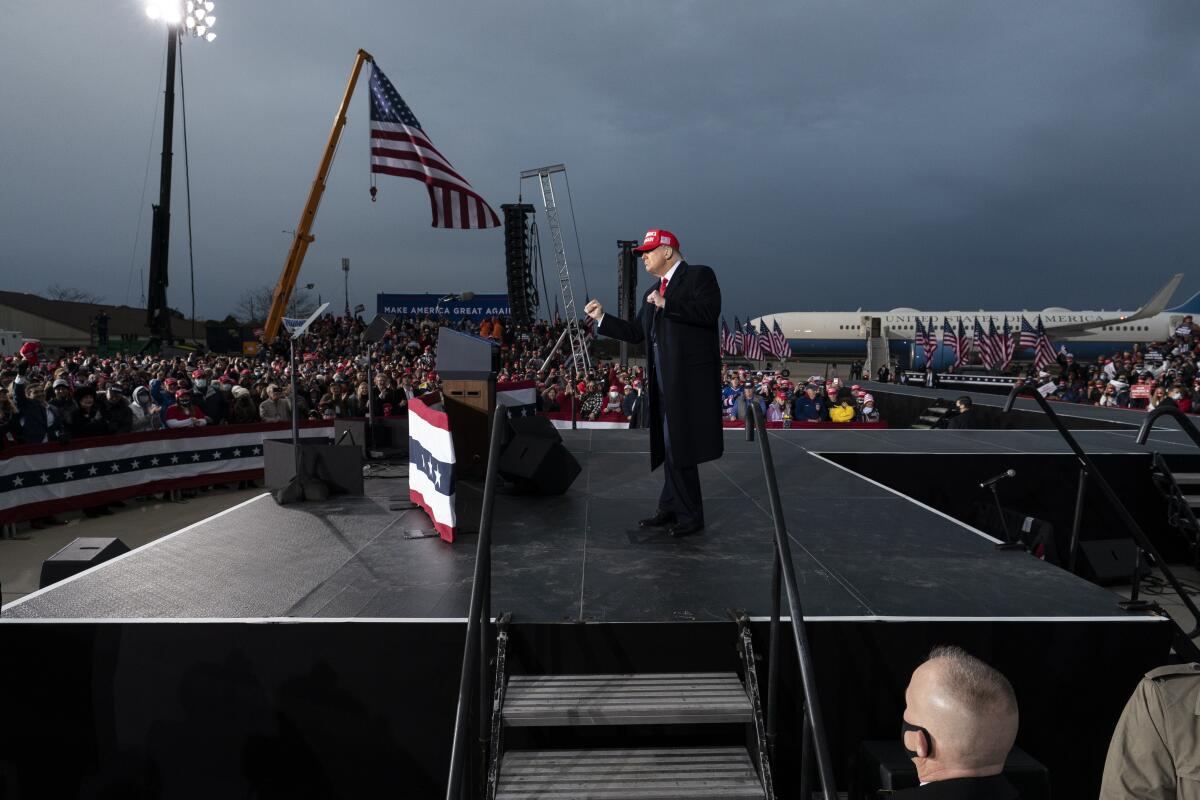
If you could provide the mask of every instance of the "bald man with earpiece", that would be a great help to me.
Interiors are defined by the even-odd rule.
[[[906,703],[902,724],[902,741],[916,767],[921,787],[894,792],[896,798],[910,797],[925,800],[1014,800],[1019,797],[1014,787],[1001,775],[1007,757],[1015,741],[1019,719],[1017,703],[1011,684],[1001,673],[958,647],[935,647],[927,660],[914,671],[905,695]]]

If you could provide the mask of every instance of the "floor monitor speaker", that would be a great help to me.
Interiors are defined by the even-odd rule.
[[[537,494],[563,494],[582,471],[579,463],[560,441],[545,436],[518,432],[500,455],[499,474],[516,485],[521,490]]]
[[[1128,584],[1132,582],[1136,557],[1136,545],[1132,539],[1105,539],[1079,542],[1079,575],[1100,585],[1113,585]],[[1139,577],[1145,577],[1150,571],[1144,555],[1139,568]]]
[[[39,588],[45,587],[130,551],[119,539],[112,538],[82,537],[77,538],[44,561],[41,570]]]

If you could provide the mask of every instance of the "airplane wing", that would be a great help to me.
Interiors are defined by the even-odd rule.
[[[1101,326],[1125,323],[1151,317],[1161,313],[1183,278],[1183,273],[1177,273],[1144,304],[1131,314],[1086,322],[1051,326],[1046,327],[1047,334],[1059,336],[1075,334]]]

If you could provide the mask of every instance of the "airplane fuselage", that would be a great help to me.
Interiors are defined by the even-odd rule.
[[[1057,326],[1087,324],[1130,315],[1134,312],[1049,309],[1038,311],[918,311],[907,307],[886,311],[822,312],[792,312],[762,316],[753,323],[765,322],[768,328],[777,320],[791,345],[794,356],[860,358],[865,356],[869,329],[874,319],[878,321],[880,335],[886,338],[892,355],[915,365],[924,363],[924,352],[915,346],[916,320],[928,327],[931,321],[938,343],[934,366],[942,366],[942,324],[947,319],[956,331],[960,318],[969,338],[977,318],[986,333],[990,319],[1000,332],[1006,318],[1013,329],[1019,332],[1021,316],[1034,325],[1039,315],[1055,348],[1064,343],[1068,351],[1080,358],[1092,358],[1167,339],[1184,318],[1184,312],[1167,311],[1140,320],[1110,324],[1056,336],[1053,329]]]

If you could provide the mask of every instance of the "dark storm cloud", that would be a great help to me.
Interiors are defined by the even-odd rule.
[[[794,4],[501,2],[476,4],[218,2],[217,43],[185,45],[199,312],[220,317],[245,288],[276,281],[311,179],[357,47],[371,50],[441,148],[494,206],[516,200],[519,170],[560,161],[567,163],[591,294],[613,298],[615,242],[661,224],[681,235],[688,256],[721,270],[728,315],[804,308],[1137,305],[1171,272],[1188,271],[1197,248],[1197,157],[1200,12],[1190,3],[1079,2],[1075,3],[837,2]],[[163,37],[133,0],[111,6],[18,0],[0,34],[0,100],[5,112],[0,263],[6,288],[36,291],[55,281],[137,303],[158,169],[153,107],[160,93]],[[504,284],[500,233],[431,230],[425,192],[412,181],[381,178],[379,203],[367,198],[366,99],[359,88],[302,276],[341,303],[340,257],[352,257],[352,301],[372,305],[375,290],[500,290]],[[176,157],[171,302],[188,306],[181,158]],[[147,197],[139,208],[148,145],[154,154]]]

